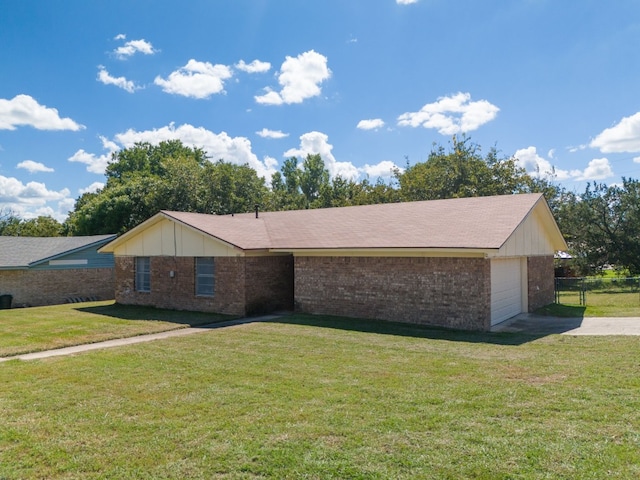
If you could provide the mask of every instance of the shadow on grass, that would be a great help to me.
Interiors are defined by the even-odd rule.
[[[557,317],[570,318],[584,318],[586,306],[572,305],[560,304],[556,303],[552,303],[537,310],[535,312],[536,315]]]
[[[410,337],[473,343],[483,343],[501,345],[520,345],[530,342],[548,335],[548,333],[502,332],[498,333],[490,332],[466,331],[404,323],[393,322],[381,320],[370,320],[346,317],[339,317],[319,315],[297,314],[274,318],[265,321],[271,323],[292,324],[359,332]]]
[[[98,306],[78,307],[77,310],[83,312],[126,320],[137,321],[160,321],[192,326],[199,326],[232,320],[239,317],[212,313],[183,311],[164,309],[146,306],[124,305],[115,303],[108,305]]]

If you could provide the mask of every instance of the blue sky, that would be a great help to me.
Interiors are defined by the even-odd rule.
[[[494,146],[505,156],[516,156],[527,170],[545,172],[555,169],[557,182],[580,193],[588,180],[616,184],[623,177],[640,178],[640,3],[636,0],[303,0],[180,0],[0,0],[0,209],[11,209],[24,218],[45,214],[63,220],[80,194],[100,188],[105,183],[104,170],[112,152],[140,141],[158,142],[172,137],[205,149],[213,159],[249,164],[268,179],[287,157],[320,152],[331,173],[354,178],[388,176],[393,166],[425,161],[434,143],[446,145],[454,134],[466,134],[485,151]]]

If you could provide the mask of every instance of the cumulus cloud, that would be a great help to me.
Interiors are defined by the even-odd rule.
[[[570,171],[555,168],[550,161],[540,156],[537,152],[536,147],[531,146],[524,149],[517,150],[514,155],[517,165],[525,169],[529,175],[534,177],[549,178],[553,176],[558,180],[568,180],[571,176]]]
[[[68,130],[77,131],[86,127],[77,123],[70,118],[61,118],[58,113],[58,109],[48,107],[41,105],[29,95],[22,94],[15,96],[12,100],[0,99],[0,130],[14,130],[19,126],[30,126],[39,130]]]
[[[263,62],[256,59],[252,61],[249,65],[242,60],[235,64],[235,68],[239,70],[243,71],[247,73],[264,73],[270,70],[271,66],[270,62]]]
[[[640,157],[637,157],[633,158],[633,161],[636,163],[640,163]]]
[[[26,160],[17,164],[17,168],[25,169],[30,173],[35,173],[39,172],[44,173],[54,172],[54,169],[46,166],[44,164],[30,160]]]
[[[212,161],[222,160],[239,165],[247,164],[254,169],[261,176],[268,179],[276,171],[275,166],[269,157],[262,161],[252,152],[250,140],[244,137],[231,137],[225,131],[217,134],[202,127],[195,127],[188,124],[184,124],[176,128],[173,124],[157,129],[142,131],[136,131],[132,129],[116,135],[114,141],[125,148],[133,147],[136,142],[147,142],[157,144],[166,140],[179,139],[186,145],[200,148],[204,150]]]
[[[113,51],[115,55],[118,59],[125,59],[130,57],[137,53],[141,53],[147,55],[151,55],[157,53],[158,50],[154,49],[151,43],[143,39],[133,40],[127,42]],[[124,34],[120,34],[115,37],[116,40],[123,40],[127,38]]]
[[[256,134],[263,138],[278,139],[285,138],[289,136],[290,135],[279,130],[278,131],[270,130],[266,128],[264,128],[261,130],[256,132]]]
[[[470,93],[458,93],[448,97],[441,97],[434,103],[426,104],[418,112],[406,112],[398,117],[398,125],[416,127],[421,126],[425,128],[436,129],[441,135],[451,135],[473,131],[495,118],[500,108],[485,100],[471,101]]]
[[[357,125],[358,130],[359,129],[366,130],[371,130],[380,128],[384,126],[385,122],[381,119],[364,119],[366,120],[361,120]]]
[[[106,85],[114,85],[132,94],[135,90],[142,88],[137,86],[136,86],[134,82],[126,79],[125,77],[115,77],[111,76],[104,66],[98,66],[99,70],[97,80]]]
[[[592,159],[583,171],[577,170],[572,170],[571,175],[578,181],[584,181],[601,180],[612,177],[614,174],[608,159],[606,158]]]
[[[105,184],[102,182],[93,182],[92,184],[85,188],[79,189],[79,192],[81,195],[85,193],[95,193],[103,188],[104,188]]]
[[[596,136],[590,143],[590,147],[599,149],[603,153],[631,153],[640,152],[640,112],[631,116],[623,118],[620,122],[612,127],[606,129]]]
[[[289,150],[284,153],[285,158],[294,156],[304,159],[309,154],[320,154],[324,162],[327,169],[332,177],[340,176],[347,179],[357,179],[360,173],[354,165],[348,162],[338,162],[332,154],[333,145],[329,144],[327,134],[315,131],[303,134],[300,138],[300,146]]]
[[[185,66],[171,73],[167,79],[157,76],[154,81],[155,84],[161,87],[166,93],[175,94],[198,99],[205,99],[214,94],[224,93],[224,81],[232,77],[232,72],[230,68],[224,65],[213,65],[208,62],[201,62],[191,59]]]
[[[59,191],[49,190],[44,183],[36,182],[29,182],[25,184],[13,177],[0,176],[0,206],[5,207],[17,212],[22,216],[22,213],[32,209],[45,206],[46,203],[53,201],[61,201],[69,197],[70,191],[66,188]]]
[[[404,170],[403,168],[399,167],[392,161],[385,160],[373,165],[366,164],[359,170],[370,177],[392,178],[396,170],[403,172]]]
[[[278,81],[282,89],[278,92],[266,87],[266,94],[254,97],[258,104],[275,105],[301,103],[307,99],[320,95],[321,91],[320,84],[331,77],[331,72],[327,65],[327,57],[311,50],[294,57],[287,57],[281,66]]]
[[[416,3],[420,0],[396,0],[396,3],[400,5],[407,5]]]
[[[78,150],[72,156],[68,158],[68,161],[80,163],[87,165],[87,171],[91,173],[100,174],[104,174],[107,166],[111,159],[113,153],[120,149],[118,145],[104,137],[100,137],[104,148],[107,152],[100,155],[89,153],[82,149]]]

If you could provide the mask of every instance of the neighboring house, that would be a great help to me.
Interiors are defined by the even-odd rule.
[[[13,306],[38,306],[96,299],[114,299],[114,261],[112,255],[101,255],[97,253],[98,248],[115,239],[117,235],[100,235],[98,236],[66,237],[24,237],[0,236],[0,295],[12,295]]]
[[[567,247],[542,194],[524,194],[321,209],[218,216],[203,214],[162,211],[99,250],[115,254],[117,303],[151,305],[166,308],[217,312],[241,315],[280,309],[293,309],[303,312],[390,320],[481,331],[522,312],[530,311],[554,301],[554,252]]]

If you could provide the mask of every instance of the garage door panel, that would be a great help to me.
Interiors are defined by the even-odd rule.
[[[499,323],[522,312],[522,276],[520,258],[514,259],[494,259],[491,263],[491,326]]]

